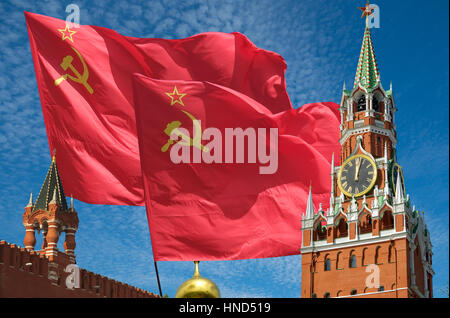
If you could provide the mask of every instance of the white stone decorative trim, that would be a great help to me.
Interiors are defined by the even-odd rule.
[[[354,128],[359,128],[364,126],[364,119],[360,120],[354,121]]]
[[[384,128],[384,122],[379,120],[375,120],[375,126],[382,128]]]
[[[354,128],[346,130],[343,134],[339,141],[341,145],[352,135],[358,134],[359,135],[367,132],[376,133],[381,135],[388,136],[391,140],[393,144],[397,144],[397,141],[392,131],[392,130],[375,126],[373,125],[369,125],[359,128]]]
[[[315,241],[313,246],[301,248],[301,254],[312,252],[314,247],[314,252],[319,251],[331,250],[338,249],[355,246],[379,243],[402,238],[406,238],[407,234],[406,232],[395,232],[395,230],[387,230],[385,231],[380,231],[380,237],[375,237],[371,236],[367,239],[360,236],[358,240],[351,240],[347,237],[343,238],[336,238],[334,243],[327,243],[326,240],[320,241]]]
[[[388,293],[397,291],[402,290],[408,290],[408,287],[402,287],[404,288],[399,288],[388,290],[373,292],[358,294],[353,295],[349,295],[333,297],[331,298],[347,298],[360,296],[369,295],[380,294],[384,293]]]

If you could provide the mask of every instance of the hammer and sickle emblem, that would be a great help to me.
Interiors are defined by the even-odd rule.
[[[189,112],[182,110],[183,114],[184,113],[192,120],[194,128],[194,134],[193,138],[188,136],[178,129],[181,125],[181,121],[173,121],[169,123],[164,131],[165,134],[169,136],[167,143],[162,146],[161,151],[166,152],[171,145],[176,142],[183,144],[181,145],[191,146],[195,147],[205,152],[209,151],[208,147],[203,146],[201,143],[202,131],[200,122],[191,114]],[[176,141],[170,137],[174,134],[182,138],[180,139],[182,140]]]
[[[91,94],[93,94],[93,90],[91,86],[87,82],[89,76],[89,72],[86,64],[83,58],[79,52],[73,47],[71,47],[75,52],[78,56],[83,66],[83,72],[81,75],[76,68],[72,65],[73,57],[72,55],[68,55],[64,57],[62,62],[60,65],[65,71],[69,68],[75,75],[75,77],[69,74],[64,74],[54,82],[55,86],[58,86],[60,83],[68,78],[75,82],[83,85],[87,90]]]

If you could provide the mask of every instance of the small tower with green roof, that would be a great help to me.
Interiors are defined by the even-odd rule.
[[[25,248],[30,251],[33,251],[36,243],[35,232],[42,232],[43,238],[43,242],[41,250],[37,252],[53,261],[58,257],[66,258],[68,263],[75,263],[75,256],[74,252],[75,246],[75,233],[78,228],[78,216],[73,206],[73,201],[71,201],[71,206],[68,207],[62,183],[57,166],[55,157],[54,155],[46,176],[35,202],[33,202],[33,197],[31,196],[23,214],[23,223],[26,229],[24,241]],[[65,240],[64,245],[65,253],[59,253],[57,245],[60,236],[63,231],[65,234]]]

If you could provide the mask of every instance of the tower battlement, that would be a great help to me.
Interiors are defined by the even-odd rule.
[[[66,284],[66,280],[70,272],[65,272],[67,265],[71,264],[70,257],[64,253],[59,253],[57,257],[52,262],[45,254],[45,252],[35,251],[29,251],[25,248],[5,242],[3,239],[0,243],[0,298],[7,297],[72,297],[89,298],[93,297],[104,298],[118,297],[123,298],[157,298],[159,296],[147,291],[122,283],[110,278],[80,268],[79,273],[79,287],[72,289],[67,288]]]

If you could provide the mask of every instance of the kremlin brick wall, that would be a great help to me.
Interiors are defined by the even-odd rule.
[[[71,274],[64,271],[65,267],[72,263],[67,255],[59,251],[53,263],[42,253],[35,251],[29,251],[14,244],[7,243],[6,241],[0,241],[0,298],[13,297],[18,297],[69,298],[158,298],[159,296],[149,292],[114,280],[80,268],[80,288],[70,289],[66,287],[66,277]]]

